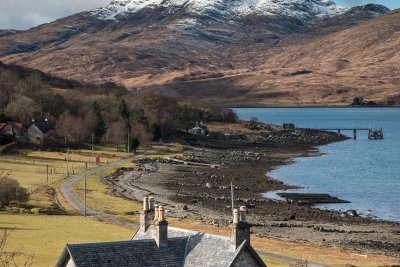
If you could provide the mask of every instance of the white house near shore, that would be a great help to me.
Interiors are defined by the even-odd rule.
[[[250,226],[246,219],[246,208],[234,209],[234,220],[230,227],[232,231],[230,238],[221,236],[169,227],[165,217],[164,208],[155,206],[154,199],[145,197],[140,218],[140,228],[134,235],[131,240],[115,242],[83,244],[67,244],[64,249],[55,267],[87,267],[91,266],[118,267],[175,266],[207,266],[219,267],[236,266],[251,267],[266,266],[251,245],[250,240]]]

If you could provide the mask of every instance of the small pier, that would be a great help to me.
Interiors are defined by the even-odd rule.
[[[367,131],[368,135],[368,139],[372,140],[375,139],[383,139],[383,130],[382,128],[378,129],[366,128],[310,128],[310,130],[323,131],[329,131],[336,132],[340,135],[342,131],[352,131],[353,133],[353,139],[357,139],[357,131]]]

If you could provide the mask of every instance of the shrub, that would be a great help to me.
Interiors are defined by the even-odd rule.
[[[29,195],[26,189],[20,186],[18,182],[18,181],[15,180],[11,178],[6,177],[2,177],[1,179],[0,177],[0,202],[5,206],[9,205],[11,201],[24,202],[25,202],[29,199]]]
[[[364,105],[364,98],[362,96],[358,96],[354,98],[352,104],[354,106],[359,106]]]

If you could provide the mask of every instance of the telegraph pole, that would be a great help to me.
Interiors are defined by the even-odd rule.
[[[85,164],[85,168],[84,183],[84,217],[86,217],[86,202],[87,196],[86,198],[87,186],[87,161]]]
[[[130,147],[130,132],[128,129],[128,138],[127,151],[128,155],[127,153],[127,157],[129,157]]]
[[[92,136],[91,140],[92,138],[92,147],[91,145],[92,153],[92,160],[94,156],[94,135],[92,132],[91,138]]]
[[[67,176],[69,179],[69,146],[67,149]]]
[[[49,184],[49,166],[47,163],[47,177],[46,175],[47,187]]]
[[[232,213],[234,217],[234,195],[233,184],[231,180],[231,198],[232,212]]]

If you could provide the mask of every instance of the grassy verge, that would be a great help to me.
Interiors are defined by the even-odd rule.
[[[108,186],[101,182],[101,178],[111,174],[121,168],[125,167],[132,168],[137,167],[131,163],[124,163],[87,177],[87,206],[91,209],[109,214],[125,217],[132,219],[131,215],[136,213],[142,209],[141,203],[137,203],[123,198],[113,196],[110,192],[110,190]],[[164,146],[154,146],[144,154],[138,156],[138,158],[145,158],[174,157],[178,157],[182,156],[182,150],[186,148],[178,144],[171,144],[166,147]],[[74,191],[83,203],[84,181],[82,180],[74,185]]]
[[[277,261],[278,260],[273,260],[263,257],[260,258],[265,262],[268,267],[288,267],[290,266],[286,263]]]
[[[97,221],[92,219],[74,216],[56,216],[18,215],[0,214],[0,230],[8,229],[12,231],[7,243],[8,251],[18,249],[26,255],[34,255],[34,266],[54,266],[65,244],[70,243],[82,243],[99,242],[123,240],[128,240],[136,230],[122,227]]]
[[[103,177],[112,174],[120,168],[125,167],[133,167],[133,163],[125,163],[98,173],[87,177],[87,205],[90,209],[110,214],[115,215],[121,216],[137,212],[141,210],[142,206],[138,203],[118,197],[116,197],[110,194],[110,190],[107,185],[104,184],[99,180]],[[80,199],[83,203],[84,181],[82,180],[74,185],[74,192]]]

